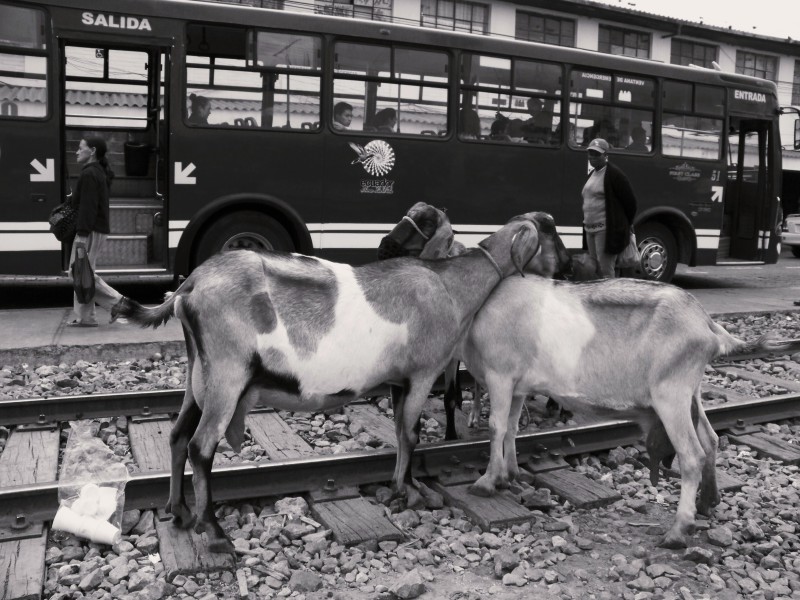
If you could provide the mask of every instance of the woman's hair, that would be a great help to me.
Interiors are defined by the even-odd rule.
[[[193,93],[189,95],[191,106],[191,111],[194,112],[199,108],[204,108],[210,105],[210,101],[207,97],[203,96],[199,96]]]
[[[103,168],[105,172],[109,188],[114,177],[114,173],[111,169],[108,161],[106,157],[107,149],[107,145],[104,139],[99,136],[91,136],[83,138],[87,146],[95,150],[95,157],[98,162]]]

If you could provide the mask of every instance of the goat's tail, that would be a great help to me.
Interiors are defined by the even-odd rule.
[[[714,322],[714,330],[718,337],[719,341],[719,350],[718,357],[760,352],[792,352],[800,349],[800,340],[796,339],[783,339],[775,332],[768,332],[762,335],[753,341],[747,342],[737,338],[729,333],[722,327]]]
[[[182,284],[176,292],[167,292],[165,295],[165,300],[161,305],[151,308],[146,307],[131,298],[123,297],[111,310],[112,318],[123,317],[143,327],[151,327],[156,328],[166,323],[175,313],[175,303],[183,286]]]

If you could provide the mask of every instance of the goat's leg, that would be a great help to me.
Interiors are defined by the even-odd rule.
[[[480,496],[489,496],[494,494],[497,484],[507,478],[503,452],[512,400],[513,384],[510,380],[498,377],[487,376],[486,383],[491,399],[491,407],[489,420],[490,438],[490,460],[486,472],[469,489],[469,493]]]
[[[185,398],[179,415],[170,434],[171,464],[170,495],[165,510],[168,514],[172,514],[172,522],[176,527],[185,528],[191,526],[193,522],[192,514],[186,503],[184,491],[184,473],[188,452],[188,444],[196,430],[202,414],[191,392],[189,384],[189,377],[187,377],[187,385]]]
[[[473,387],[473,399],[467,425],[470,428],[475,428],[480,425],[481,405],[482,405],[481,398],[481,384],[475,379]]]
[[[214,455],[219,441],[223,436],[244,393],[248,375],[244,370],[234,365],[222,363],[218,365],[218,373],[223,373],[223,377],[209,377],[206,387],[204,409],[196,431],[189,444],[189,454],[193,469],[193,483],[195,494],[197,521],[195,528],[196,533],[206,532],[210,551],[217,553],[232,553],[234,548],[217,521],[213,511],[210,481]]]
[[[679,548],[686,547],[688,534],[693,530],[696,511],[695,500],[705,462],[705,454],[692,422],[691,405],[693,398],[692,390],[688,390],[681,386],[671,389],[675,382],[666,382],[653,392],[653,407],[663,424],[667,434],[679,457],[681,469],[681,493],[675,521],[659,545],[668,548]]]
[[[712,508],[721,502],[717,486],[716,473],[716,455],[718,443],[718,437],[707,418],[700,402],[700,391],[698,387],[695,397],[695,404],[698,409],[697,434],[705,454],[705,462],[703,467],[699,498],[696,506],[699,513],[706,516],[710,515]]]
[[[395,486],[399,493],[406,495],[408,508],[424,508],[424,500],[419,492],[415,487],[412,477],[411,462],[411,456],[418,442],[420,426],[419,420],[427,395],[433,384],[436,376],[434,375],[421,380],[416,380],[411,382],[405,396],[401,416],[395,415],[398,443],[397,462],[395,472]]]
[[[456,440],[458,437],[455,425],[455,409],[461,407],[462,401],[461,391],[459,383],[459,360],[453,360],[447,366],[445,370],[445,388],[444,401],[446,416],[446,425],[445,440]]]
[[[188,358],[185,393],[180,412],[170,434],[171,463],[170,495],[165,508],[166,513],[173,515],[172,521],[177,527],[184,528],[191,526],[193,518],[185,499],[184,488],[184,473],[188,452],[188,443],[195,432],[202,414],[194,396],[192,382],[195,376],[202,382],[202,372],[195,373],[195,367],[201,368],[195,361],[194,342],[186,329],[183,330],[187,341],[187,352]]]
[[[509,413],[507,429],[503,445],[503,452],[505,464],[505,470],[504,475],[498,483],[498,487],[507,487],[510,482],[516,480],[519,475],[519,469],[517,461],[515,440],[519,430],[519,419],[526,399],[526,395],[516,395],[512,397],[511,407]]]

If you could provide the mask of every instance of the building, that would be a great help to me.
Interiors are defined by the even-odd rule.
[[[262,7],[395,22],[518,39],[623,55],[661,62],[712,68],[718,65],[721,70],[765,78],[777,83],[780,105],[800,109],[800,40],[774,38],[585,0],[520,0],[515,2],[499,0],[470,1],[462,0],[211,0]],[[794,150],[796,113],[789,113],[781,119],[781,136],[783,147],[783,194],[785,207],[793,212],[800,209],[800,150]]]

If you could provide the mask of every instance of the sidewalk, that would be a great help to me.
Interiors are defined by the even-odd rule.
[[[180,322],[176,317],[157,329],[144,329],[132,324],[117,323],[107,324],[107,312],[98,309],[99,328],[70,328],[65,325],[73,317],[71,308],[0,310],[0,366],[24,363],[33,365],[44,364],[73,363],[79,360],[119,360],[129,358],[148,358],[156,354],[185,355],[184,339]],[[751,312],[800,311],[792,302],[800,297],[800,290],[789,287],[785,288],[711,289],[689,290],[711,315],[733,314]]]

